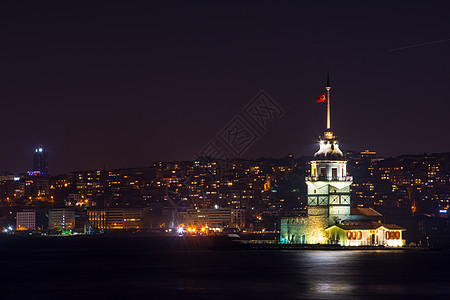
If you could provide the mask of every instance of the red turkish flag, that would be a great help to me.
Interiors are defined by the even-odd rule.
[[[321,95],[317,98],[316,102],[318,103],[321,102],[325,102],[327,100],[326,97],[326,93],[325,93]]]

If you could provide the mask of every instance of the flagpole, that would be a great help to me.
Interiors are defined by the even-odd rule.
[[[330,113],[330,91],[331,87],[329,81],[329,71],[328,69],[327,79],[327,83],[326,87],[327,93],[327,130],[330,130],[331,126]]]

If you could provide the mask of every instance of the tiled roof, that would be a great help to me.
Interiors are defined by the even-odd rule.
[[[373,209],[374,208],[351,208],[351,215],[357,215],[374,216],[382,216],[382,214],[381,214]]]
[[[328,229],[332,228],[334,226],[338,227],[344,230],[374,230],[383,227],[390,230],[406,230],[400,226],[393,224],[385,224],[373,222],[354,222],[356,223],[344,224],[338,224],[331,226],[326,229]]]
[[[388,229],[393,230],[406,230],[402,227],[394,224],[383,224],[382,226]]]

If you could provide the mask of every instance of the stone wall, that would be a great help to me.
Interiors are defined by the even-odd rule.
[[[281,222],[280,243],[301,244],[315,244],[319,243],[323,244],[328,242],[325,230],[328,226],[328,207],[315,207],[308,210],[312,214],[308,217],[296,217],[282,218]]]

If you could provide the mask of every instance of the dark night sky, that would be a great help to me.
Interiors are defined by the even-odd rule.
[[[42,2],[3,1],[0,5],[0,93],[2,108],[2,146],[0,150],[0,171],[22,172],[32,168],[32,152],[35,145],[44,144],[49,150],[50,170],[52,174],[84,169],[147,166],[158,160],[189,160],[230,121],[261,90],[265,90],[286,112],[284,117],[271,123],[267,132],[244,154],[245,158],[279,157],[289,153],[311,155],[317,148],[317,138],[325,128],[325,105],[315,103],[315,98],[324,92],[327,68],[332,71],[332,128],[340,138],[341,148],[359,150],[369,148],[386,157],[409,153],[450,152],[449,123],[450,100],[447,89],[450,79],[450,41],[395,51],[391,49],[441,40],[450,38],[449,1],[353,1],[291,1],[255,2],[237,1],[217,2],[197,1],[187,2],[163,1],[159,4],[129,1],[91,4],[76,1]]]

